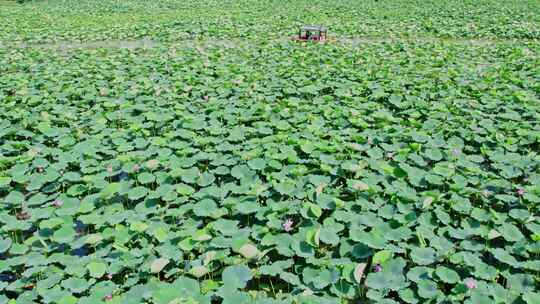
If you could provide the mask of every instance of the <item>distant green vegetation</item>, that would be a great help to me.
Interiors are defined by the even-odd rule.
[[[173,0],[139,1],[82,0],[40,1],[0,10],[0,17],[8,28],[0,33],[0,40],[24,40],[48,42],[52,40],[85,40],[128,39],[147,37],[163,41],[174,42],[192,33],[206,37],[244,37],[265,39],[269,37],[277,37],[294,33],[294,27],[306,23],[321,23],[328,26],[332,33],[347,36],[402,37],[406,36],[467,37],[540,39],[540,20],[538,16],[540,0],[512,1],[473,0],[463,1],[446,0],[366,1],[339,0],[335,1],[309,0],[292,1],[285,6],[282,1],[232,0],[177,1]]]
[[[540,303],[540,1],[278,1],[67,1],[0,2],[0,19],[7,29],[0,32],[0,295],[0,303],[147,303],[168,304],[191,303],[256,304],[277,303]],[[325,44],[291,42],[299,25],[312,23],[328,25],[332,38]]]

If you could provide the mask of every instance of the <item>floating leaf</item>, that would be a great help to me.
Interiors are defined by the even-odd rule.
[[[150,266],[150,271],[153,273],[157,273],[162,271],[164,267],[168,265],[169,263],[169,259],[165,258],[158,258],[153,261],[152,262]]]
[[[309,207],[310,213],[315,217],[317,218],[321,216],[322,214],[322,210],[318,205],[314,204],[310,204],[308,205]]]
[[[0,35],[0,303],[121,303],[126,304],[239,303],[534,303],[538,301],[540,169],[540,102],[538,92],[538,1],[433,1],[393,1],[393,9],[376,1],[290,1],[286,3],[238,0],[224,10],[220,1],[18,1],[0,3],[0,18],[5,28]],[[327,41],[286,42],[302,19],[329,27]],[[154,264],[158,258],[169,261],[163,265]]]
[[[89,288],[91,284],[86,280],[85,279],[77,278],[72,277],[63,281],[62,281],[61,285],[65,288],[69,290],[74,293],[81,293],[85,291]]]
[[[319,239],[324,243],[332,245],[337,245],[339,242],[339,236],[332,230],[327,228],[323,228],[319,230]]]
[[[354,278],[358,284],[360,284],[365,270],[367,266],[367,264],[365,263],[361,263],[357,264],[354,270]]]
[[[21,192],[17,191],[11,191],[4,199],[4,200],[6,203],[15,204],[21,204],[23,203],[25,199],[23,194]]]
[[[98,278],[103,277],[107,269],[107,267],[104,263],[96,262],[92,262],[87,265],[87,268],[89,272],[91,277]]]
[[[414,262],[419,265],[428,265],[434,263],[436,259],[436,251],[431,248],[413,248],[410,254],[411,257],[413,261]]]
[[[504,239],[510,242],[516,242],[521,240],[525,237],[523,235],[517,227],[513,225],[508,223],[504,223],[498,230]]]
[[[387,250],[382,250],[377,252],[376,252],[374,256],[373,255],[372,263],[373,265],[378,264],[382,264],[391,258],[393,254],[392,253],[391,251]]]
[[[1,238],[0,236],[0,253],[3,253],[9,250],[9,249],[12,244],[12,240],[9,238]]]
[[[418,295],[423,298],[428,299],[434,298],[438,296],[440,292],[437,286],[433,281],[429,280],[422,280],[418,282]]]
[[[4,187],[9,185],[11,182],[11,178],[3,176],[0,176],[0,187]]]
[[[138,200],[144,197],[148,194],[148,189],[144,187],[139,186],[132,189],[128,192],[128,198],[131,200]]]
[[[188,185],[181,183],[179,184],[178,184],[176,189],[177,193],[182,194],[180,195],[188,196],[194,193],[195,191],[196,190],[192,187]]]
[[[259,253],[257,247],[251,244],[244,244],[239,250],[238,252],[248,259],[252,259],[256,257]]]
[[[142,172],[144,173],[139,174],[137,178],[138,181],[142,184],[149,184],[155,181],[155,177],[153,174],[146,172]]]
[[[502,262],[512,266],[518,266],[519,262],[511,255],[506,251],[500,248],[496,248],[492,250],[491,251],[491,252],[496,259]]]
[[[435,272],[438,277],[445,283],[454,284],[460,281],[460,277],[457,272],[449,268],[442,266],[438,266]]]
[[[225,284],[233,288],[245,288],[248,281],[252,279],[251,270],[247,266],[243,265],[236,265],[234,266],[229,266],[225,268],[222,274],[222,279]]]
[[[528,292],[523,295],[523,300],[528,304],[533,304],[540,303],[540,293],[532,292]]]
[[[73,241],[75,237],[76,233],[76,232],[71,226],[67,225],[63,225],[60,229],[56,230],[53,235],[53,239],[55,242],[62,243],[69,243]]]
[[[369,190],[369,185],[361,181],[354,181],[352,185],[353,188],[358,191],[365,191]]]
[[[208,273],[209,273],[209,269],[205,266],[195,266],[190,269],[189,273],[195,277],[198,278],[202,277]]]
[[[209,199],[204,199],[194,205],[193,210],[194,214],[201,217],[208,217],[212,215],[213,213],[217,211],[218,207],[216,203],[213,200]]]

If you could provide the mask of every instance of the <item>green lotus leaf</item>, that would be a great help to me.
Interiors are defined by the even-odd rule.
[[[155,181],[156,178],[155,177],[153,174],[147,172],[143,172],[137,176],[137,180],[142,184],[149,184]]]
[[[103,276],[107,270],[107,265],[103,263],[99,262],[91,262],[86,266],[88,270],[91,277],[98,278],[103,277]]]
[[[4,176],[0,176],[0,187],[5,187],[7,186],[11,183],[12,179],[8,177]]]
[[[251,169],[256,170],[263,170],[266,166],[266,162],[265,160],[260,158],[256,158],[249,161],[248,160],[248,165]]]
[[[176,192],[181,195],[185,196],[189,196],[193,194],[195,191],[196,190],[192,187],[188,185],[181,183],[176,186]]]
[[[515,257],[514,257],[509,253],[503,249],[499,248],[496,248],[491,250],[491,252],[496,259],[502,262],[512,266],[518,266],[519,264]]]
[[[388,250],[382,250],[375,253],[372,259],[372,264],[382,264],[386,262],[388,260],[392,258],[392,252]]]
[[[137,187],[136,187],[128,191],[128,198],[131,200],[137,200],[141,199],[147,195],[148,193],[148,189],[144,187],[141,186]]]
[[[443,282],[451,284],[455,284],[455,283],[459,282],[460,278],[459,274],[455,271],[447,267],[442,266],[438,266],[435,272],[436,274]]]
[[[59,229],[54,232],[52,238],[55,242],[62,243],[69,243],[73,241],[76,235],[76,231],[70,226],[72,225],[62,225]]]
[[[242,255],[247,259],[253,259],[259,255],[259,251],[256,246],[255,246],[252,244],[245,244],[239,248],[238,252]]]
[[[85,291],[90,287],[91,283],[89,281],[79,278],[75,278],[73,277],[62,281],[61,286],[69,290],[74,293],[81,293]]]
[[[256,303],[265,304],[418,303],[537,303],[540,265],[540,156],[540,101],[538,91],[540,1],[352,1],[227,1],[183,1],[40,1],[20,0],[0,2],[0,93],[0,303],[161,303],[165,304]],[[317,40],[317,31],[297,34],[307,22],[327,28],[324,41]]]
[[[510,242],[516,242],[522,240],[524,237],[520,230],[515,226],[511,224],[507,223],[505,223],[500,227],[498,229],[499,233],[501,234],[504,239]]]
[[[189,270],[189,273],[193,276],[197,278],[200,278],[209,273],[209,269],[205,266],[195,266]]]
[[[438,296],[441,292],[439,290],[437,286],[433,281],[427,280],[420,280],[418,283],[418,295],[423,298],[426,299],[431,299]]]
[[[197,184],[202,187],[205,187],[211,185],[215,180],[215,176],[212,174],[207,172],[203,172],[199,177],[197,181]]]
[[[436,251],[431,248],[421,248],[417,247],[412,249],[410,254],[411,258],[416,264],[421,265],[428,265],[434,263],[436,260]]]
[[[229,266],[224,269],[222,275],[223,283],[232,288],[243,288],[246,286],[247,282],[251,280],[253,276],[250,269],[244,265],[237,265],[233,266]]]
[[[158,258],[154,260],[153,260],[150,265],[150,271],[153,273],[158,273],[160,272],[169,264],[170,260],[165,258]]]
[[[20,205],[21,204],[25,201],[25,197],[24,196],[21,192],[17,191],[11,191],[4,199],[5,202],[7,203]]]
[[[0,253],[4,253],[4,252],[8,251],[12,244],[13,243],[11,238],[0,238]]]
[[[523,295],[523,300],[528,304],[539,303],[540,299],[540,293],[530,292],[528,292]]]
[[[197,216],[204,217],[209,217],[213,215],[218,209],[218,207],[214,200],[208,199],[204,199],[194,205],[193,210],[194,214]]]

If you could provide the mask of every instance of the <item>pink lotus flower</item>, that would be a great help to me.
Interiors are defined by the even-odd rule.
[[[517,194],[518,196],[522,196],[526,193],[524,189],[522,188],[518,188],[517,190]]]
[[[137,164],[134,165],[132,170],[134,170],[132,171],[136,173],[140,170],[140,166]]]
[[[376,272],[381,272],[382,270],[382,266],[380,264],[376,264],[373,268],[373,271]]]
[[[469,289],[473,289],[477,288],[477,281],[472,278],[468,278],[464,280],[464,282],[465,286]]]
[[[106,275],[106,277],[109,281],[110,280],[113,278],[113,275],[109,273]]]
[[[104,301],[108,301],[112,300],[113,296],[110,294],[106,294],[108,295],[105,295],[103,299]]]
[[[52,204],[56,207],[61,207],[63,205],[63,201],[59,199],[55,199]]]
[[[112,165],[108,165],[106,169],[108,174],[112,174],[113,173],[113,169]]]
[[[287,219],[287,220],[283,222],[282,227],[284,231],[289,232],[293,230],[292,226],[294,223],[291,219]]]

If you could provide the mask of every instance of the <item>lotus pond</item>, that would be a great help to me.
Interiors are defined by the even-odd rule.
[[[350,1],[193,1],[91,1],[53,0],[28,2],[0,1],[0,98],[0,303],[242,304],[344,303],[540,303],[540,1]],[[301,24],[326,24],[332,37],[329,43],[300,43],[289,40]]]

